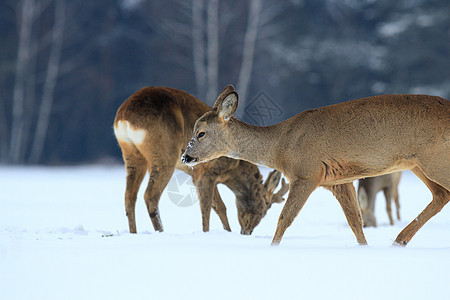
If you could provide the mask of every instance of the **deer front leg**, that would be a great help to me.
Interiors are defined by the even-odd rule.
[[[357,240],[360,245],[368,245],[364,235],[363,230],[363,224],[362,220],[361,213],[356,195],[355,189],[352,183],[347,183],[345,184],[337,185],[325,188],[330,190],[339,202],[344,212],[347,219],[348,223],[352,230]]]
[[[214,210],[218,215],[222,223],[224,229],[231,232],[231,230],[227,217],[226,211],[226,207],[223,202],[218,191],[217,186],[218,185],[214,185],[214,195],[212,205],[212,207]]]
[[[193,181],[197,189],[197,193],[199,197],[200,206],[201,210],[202,218],[202,227],[204,232],[209,232],[210,215],[212,206],[213,198],[215,194],[214,191],[215,183],[210,177],[206,176],[197,177],[194,172]]]
[[[312,192],[316,189],[318,185],[312,182],[305,180],[298,180],[290,182],[289,187],[289,194],[285,204],[278,220],[277,228],[271,245],[277,245],[280,243],[283,236],[287,228],[289,227],[304,205],[306,201]]]
[[[391,205],[392,201],[392,188],[387,188],[383,190],[385,196],[386,204],[386,209],[389,219],[390,225],[394,225],[394,221],[392,215],[392,209]]]

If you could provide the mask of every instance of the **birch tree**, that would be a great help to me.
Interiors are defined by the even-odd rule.
[[[207,73],[208,84],[207,89],[206,98],[209,102],[217,97],[218,89],[219,63],[219,0],[209,0],[207,10],[207,52],[208,56]]]
[[[261,12],[261,0],[251,0],[250,3],[248,16],[247,27],[244,39],[242,61],[238,80],[237,84],[237,88],[239,92],[240,102],[243,108],[245,107],[251,75],[255,53],[256,42],[258,31]]]
[[[20,161],[21,153],[24,151],[23,138],[25,126],[25,93],[29,63],[31,59],[31,52],[32,26],[35,10],[35,0],[22,0],[20,4],[20,14],[18,15],[19,33],[18,54],[16,64],[15,80],[13,94],[12,119],[9,149],[9,161],[12,163],[19,163]]]
[[[192,53],[196,85],[198,96],[202,100],[205,96],[204,91],[206,91],[206,74],[205,57],[204,34],[204,25],[203,18],[204,4],[204,0],[193,0],[192,9]]]
[[[58,77],[63,41],[63,35],[65,19],[65,6],[64,1],[60,0],[55,2],[54,22],[52,30],[52,42],[48,62],[45,83],[44,81],[43,93],[38,116],[36,128],[33,140],[29,162],[35,164],[39,162],[41,157],[47,134],[51,113],[54,96],[54,92]]]
[[[93,49],[93,42],[84,42],[84,47],[75,55],[62,61],[64,34],[65,27],[70,26],[73,37],[71,39],[72,44],[79,42],[83,35],[79,30],[79,19],[66,23],[66,0],[23,0],[15,5],[19,13],[16,21],[18,33],[17,58],[15,64],[15,76],[11,102],[12,111],[11,123],[9,130],[9,138],[2,148],[3,153],[7,147],[7,155],[2,154],[2,161],[14,164],[25,163],[31,163],[36,164],[40,162],[46,141],[51,118],[55,92],[59,76],[70,72],[77,68],[87,56],[88,52]],[[3,136],[8,130],[7,126],[2,126],[1,131]],[[71,9],[80,9],[80,4],[72,4]],[[87,18],[89,14],[85,13],[82,17]]]
[[[184,18],[186,23],[179,23],[183,18],[178,18],[175,9],[169,9],[170,15],[161,17],[157,16],[158,20],[147,21],[147,24],[154,30],[161,33],[162,36],[167,36],[171,38],[171,42],[175,43],[182,48],[187,46],[182,42],[187,38],[191,40],[193,70],[197,92],[196,95],[205,101],[210,102],[215,99],[219,91],[220,57],[224,55],[220,34],[226,30],[222,30],[234,23],[239,23],[236,19],[241,17],[231,13],[227,10],[223,13],[219,10],[219,0],[192,0],[191,14],[188,18]],[[251,0],[248,9],[247,24],[247,28],[243,28],[240,32],[245,32],[243,40],[239,40],[242,35],[238,35],[226,38],[230,43],[243,44],[241,60],[241,65],[238,78],[234,80],[239,88],[242,99],[245,99],[250,81],[260,20],[262,0]],[[186,7],[186,3],[182,1],[174,1],[173,4],[182,10]],[[190,36],[186,36],[185,27],[191,27]],[[230,2],[222,2],[226,5]],[[177,42],[177,36],[180,42]]]

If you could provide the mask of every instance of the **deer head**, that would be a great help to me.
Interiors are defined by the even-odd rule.
[[[238,95],[233,86],[229,84],[218,97],[211,111],[206,113],[200,118],[196,122],[194,127],[193,136],[181,158],[183,162],[189,166],[193,166],[199,163],[203,162],[223,156],[234,157],[232,152],[234,139],[231,133],[227,128],[228,122],[232,121],[232,117],[237,108],[238,102]]]
[[[277,187],[281,178],[281,172],[275,170],[270,173],[263,184],[261,175],[257,166],[245,161],[240,161],[239,167],[234,169],[227,174],[228,179],[223,183],[229,187],[236,195],[236,202],[238,214],[238,218],[241,228],[241,234],[250,235],[254,229],[260,222],[270,208],[273,203],[280,203],[284,201],[283,196],[290,188],[283,178],[280,190],[276,193],[273,192]]]

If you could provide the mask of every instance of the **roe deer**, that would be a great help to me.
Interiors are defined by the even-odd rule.
[[[398,188],[401,176],[401,172],[397,172],[395,173],[361,179],[358,182],[358,189],[357,194],[362,214],[363,224],[364,227],[376,227],[377,223],[374,211],[375,211],[375,202],[377,193],[383,190],[386,202],[386,209],[390,222],[390,226],[394,224],[392,213],[391,203],[393,198],[395,203],[397,215],[397,219],[400,220],[400,208]]]
[[[182,157],[182,161],[191,166],[221,156],[226,156],[244,160],[263,165],[282,171],[289,181],[290,192],[279,218],[272,244],[279,244],[284,233],[298,214],[309,196],[317,187],[321,186],[331,191],[340,203],[349,224],[359,244],[367,244],[362,228],[362,218],[352,181],[360,178],[376,176],[402,170],[411,169],[427,186],[433,195],[433,200],[418,217],[407,226],[397,237],[394,244],[405,246],[419,229],[450,200],[450,101],[439,97],[420,95],[387,95],[370,97],[305,111],[283,122],[270,126],[254,126],[240,121],[233,117],[238,105],[238,95],[231,84],[220,94],[212,109],[196,121],[192,138]]]
[[[217,188],[218,182],[226,185],[235,193],[242,234],[250,234],[264,216],[273,202],[282,202],[284,193],[288,191],[288,185],[284,182],[279,192],[273,194],[280,180],[281,175],[280,171],[273,171],[263,185],[258,167],[250,163],[224,157],[190,168],[180,162],[179,157],[184,150],[190,138],[196,120],[211,108],[188,93],[176,89],[160,87],[144,87],[129,97],[120,107],[117,112],[114,123],[114,132],[122,151],[127,173],[125,199],[126,214],[128,218],[130,233],[136,233],[135,206],[138,191],[147,170],[150,176],[144,198],[155,231],[163,231],[158,208],[160,197],[176,168],[192,176],[199,197],[202,215],[203,231],[209,231],[209,223],[211,206],[219,216],[225,230],[231,231],[226,214],[226,208],[220,197]]]

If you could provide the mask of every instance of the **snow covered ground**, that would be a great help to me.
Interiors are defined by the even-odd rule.
[[[338,203],[328,191],[320,188],[313,193],[292,226],[288,229],[279,247],[269,247],[282,206],[275,204],[251,236],[240,236],[233,194],[225,187],[220,185],[220,191],[227,207],[232,233],[223,231],[218,217],[212,212],[210,233],[201,232],[201,217],[198,203],[187,207],[176,206],[169,198],[167,191],[162,196],[160,207],[165,233],[154,233],[142,199],[144,187],[140,192],[136,210],[138,235],[130,235],[124,209],[125,170],[119,166],[85,166],[58,168],[0,167],[0,299],[450,299],[450,288],[448,273],[450,266],[450,206],[446,207],[423,227],[405,249],[390,246],[396,236],[431,200],[431,195],[423,184],[411,173],[405,173],[400,184],[400,196],[402,221],[389,227],[383,197],[379,194],[376,211],[380,227],[364,229],[370,247],[358,246]]]

